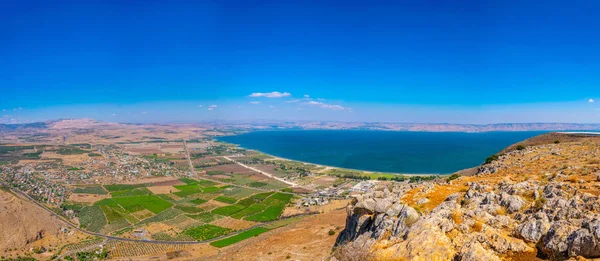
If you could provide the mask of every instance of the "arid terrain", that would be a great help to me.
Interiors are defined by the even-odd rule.
[[[328,175],[323,167],[280,159],[216,141],[213,137],[233,133],[226,128],[216,130],[213,126],[193,125],[132,125],[100,122],[89,119],[74,119],[35,124],[22,125],[3,131],[0,141],[1,196],[0,201],[0,222],[3,233],[0,246],[3,260],[19,260],[25,258],[43,260],[135,259],[140,260],[162,259],[255,260],[291,258],[301,260],[314,257],[325,260],[330,256],[336,236],[343,227],[346,206],[350,201],[350,194],[360,193],[352,189],[358,182],[354,172]],[[348,179],[342,174],[352,174]]]
[[[286,160],[217,141],[215,137],[236,132],[227,128],[199,125],[134,125],[107,123],[85,119],[49,122],[42,125],[26,125],[3,132],[0,138],[0,211],[0,249],[3,260],[373,260],[556,260],[600,257],[600,237],[597,233],[600,189],[600,136],[553,133],[545,134],[515,144],[489,157],[483,165],[448,176],[409,176],[348,170]]]

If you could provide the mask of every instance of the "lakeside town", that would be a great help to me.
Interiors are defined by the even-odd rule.
[[[379,174],[340,169],[281,159],[214,140],[215,136],[231,134],[228,130],[190,126],[166,126],[162,125],[130,126],[83,120],[64,120],[45,127],[8,132],[0,138],[0,180],[5,192],[12,193],[13,197],[37,204],[42,212],[47,210],[45,220],[60,224],[54,232],[44,229],[32,239],[25,235],[19,240],[14,239],[7,244],[12,246],[4,257],[28,256],[42,259],[82,255],[90,248],[96,247],[95,255],[116,258],[123,254],[127,240],[137,240],[137,248],[146,249],[145,242],[178,246],[185,250],[189,246],[211,248],[215,251],[238,242],[226,243],[241,235],[267,232],[274,229],[286,227],[323,215],[331,215],[344,209],[354,196],[370,192],[381,182],[389,182],[393,174]],[[134,255],[147,256],[169,254],[153,247]],[[70,249],[68,255],[56,248],[60,244]],[[404,177],[400,180],[406,183],[417,181]],[[34,242],[39,242],[39,246],[24,248]],[[337,233],[338,225],[330,233]],[[186,250],[192,256],[199,254]],[[94,243],[79,244],[71,241]]]

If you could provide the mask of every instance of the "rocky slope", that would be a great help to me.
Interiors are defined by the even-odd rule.
[[[479,167],[476,176],[458,178],[452,181],[440,180],[423,184],[389,183],[381,182],[373,192],[358,196],[352,205],[348,206],[346,228],[338,237],[333,259],[340,260],[561,260],[578,257],[593,258],[600,256],[600,138],[586,138],[570,140],[566,143],[537,145],[508,152],[493,162]]]
[[[56,236],[60,234],[60,221],[40,208],[31,203],[17,197],[3,189],[0,189],[0,251],[4,252],[10,249],[23,249],[30,244],[43,238],[50,236]]]

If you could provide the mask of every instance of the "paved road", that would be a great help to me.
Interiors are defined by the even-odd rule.
[[[186,156],[188,161],[190,173],[195,176],[195,169],[191,161],[191,157],[188,149],[187,142],[184,140],[183,142],[184,148],[186,152]]]
[[[23,197],[36,205],[41,208],[47,211],[50,215],[54,216],[59,219],[73,229],[85,234],[99,237],[111,240],[120,241],[142,243],[162,244],[169,245],[178,245],[182,244],[187,245],[203,244],[215,241],[232,236],[236,235],[254,228],[259,227],[278,221],[278,220],[273,221],[259,224],[248,228],[247,229],[239,230],[229,234],[215,238],[201,241],[171,241],[149,240],[134,239],[128,238],[124,238],[102,234],[85,230],[80,228],[65,218],[57,214],[25,193],[17,189],[11,187],[6,183],[0,180],[0,185],[6,186],[12,191]],[[301,216],[307,216],[314,215],[316,214],[304,214]],[[283,219],[292,218],[292,217],[283,218]]]
[[[187,145],[186,141],[184,141],[184,146],[186,154],[186,157],[188,161],[190,173],[196,178],[199,179],[209,181],[225,184],[233,186],[241,187],[255,190],[268,192],[275,191],[277,190],[268,189],[265,189],[253,187],[227,182],[216,180],[211,179],[203,177],[202,177],[195,172],[195,168],[192,163],[191,161],[191,157]],[[293,194],[297,195],[295,193],[288,193],[289,194]],[[228,158],[228,160],[229,160],[233,162],[232,160]],[[288,192],[281,192],[283,193],[287,193]]]
[[[275,176],[268,173],[252,167],[246,165],[236,161],[226,156],[224,156],[222,157],[233,162],[241,166],[246,168],[260,173],[264,175],[282,182],[292,186],[295,187],[299,185],[281,178]]]

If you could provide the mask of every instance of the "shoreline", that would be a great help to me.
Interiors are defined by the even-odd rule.
[[[425,173],[421,174],[415,173],[403,173],[383,172],[379,172],[375,171],[354,169],[339,167],[308,162],[281,157],[273,155],[257,150],[243,147],[238,144],[230,143],[214,139],[217,141],[223,143],[230,144],[234,145],[239,148],[260,153],[268,156],[274,158],[271,160],[281,160],[285,161],[298,162],[304,164],[312,165],[325,168],[323,171],[330,169],[337,169],[351,171],[362,172],[368,174],[396,175],[397,176],[449,176],[455,173],[462,171],[462,170],[452,173],[447,174],[431,173]],[[317,174],[322,174],[321,172]]]

